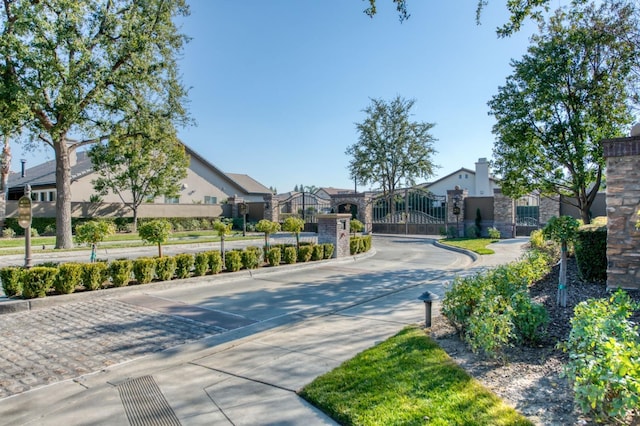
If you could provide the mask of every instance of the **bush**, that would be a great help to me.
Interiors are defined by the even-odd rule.
[[[565,367],[565,373],[573,383],[575,400],[585,414],[592,415],[598,420],[612,424],[615,418],[619,424],[628,416],[640,417],[640,364],[638,360],[640,356],[640,339],[638,335],[638,327],[628,320],[634,310],[640,309],[640,305],[633,303],[625,291],[619,290],[608,300],[590,300],[582,302],[575,307],[571,323],[572,327],[568,341],[560,345],[563,350],[569,354],[569,360]]]
[[[6,228],[2,230],[2,237],[5,238],[14,238],[16,234],[16,232],[11,228]]]
[[[76,289],[76,287],[80,285],[82,281],[82,264],[78,263],[66,263],[58,266],[58,272],[54,284],[54,289],[61,294],[68,294],[73,293]]]
[[[351,237],[350,240],[350,254],[353,255],[360,253],[364,248],[362,241],[360,237]]]
[[[194,255],[194,270],[193,272],[194,276],[202,276],[206,274],[209,268],[209,264],[208,255],[206,252],[201,252]]]
[[[159,257],[155,259],[156,263],[155,268],[155,275],[158,280],[163,281],[167,281],[171,280],[174,276],[176,271],[176,258],[172,256],[168,256],[164,257]]]
[[[299,262],[306,262],[310,261],[312,255],[313,247],[314,246],[308,245],[301,245],[298,251],[297,258],[298,263]]]
[[[176,267],[175,272],[177,278],[182,279],[189,277],[194,266],[195,260],[194,255],[189,253],[183,253],[175,256]]]
[[[120,259],[114,261],[110,263],[108,269],[108,273],[111,279],[112,284],[117,287],[126,286],[128,285],[131,279],[133,269],[134,261],[127,259]]]
[[[494,227],[490,227],[489,229],[488,227],[488,234],[489,238],[494,239],[499,239],[501,238],[501,234],[499,230],[498,229]]]
[[[296,247],[286,247],[284,250],[282,257],[282,261],[286,264],[292,264],[296,263],[297,257]]]
[[[107,264],[103,262],[96,262],[90,263],[82,264],[82,283],[86,290],[96,290],[102,287],[107,278]]]
[[[30,298],[45,297],[47,292],[49,292],[53,287],[58,270],[58,268],[38,266],[36,266],[26,270],[24,274],[23,293],[22,293],[24,297],[30,299]]]
[[[491,358],[503,358],[502,349],[515,342],[533,343],[540,339],[544,332],[548,321],[548,316],[543,306],[532,302],[528,292],[528,285],[534,275],[532,271],[541,258],[532,256],[514,264],[502,266],[467,277],[456,277],[452,286],[446,291],[442,306],[442,312],[461,334],[463,338],[474,352],[481,351]]]
[[[334,245],[330,243],[324,243],[326,244],[322,244],[323,248],[324,255],[324,259],[328,259],[332,258],[334,250]]]
[[[324,255],[323,251],[323,246],[318,244],[312,246],[312,249],[311,260],[316,261],[322,260]]]
[[[545,250],[546,248],[546,241],[542,229],[537,229],[539,230],[535,230],[530,233],[530,244],[533,249],[541,250]]]
[[[222,256],[220,251],[216,250],[211,251],[207,252],[208,256],[209,268],[212,274],[217,274],[221,272],[223,268]]]
[[[23,288],[23,278],[25,269],[21,267],[8,266],[0,269],[0,279],[2,282],[3,290],[6,296],[10,297],[19,296],[22,294]]]
[[[468,226],[465,231],[465,236],[469,238],[477,238],[479,237],[478,228],[474,225],[470,225],[472,226]]]
[[[133,265],[133,271],[134,277],[138,284],[143,284],[150,283],[153,279],[155,272],[156,263],[155,259],[151,258],[139,258],[134,260]]]
[[[252,246],[248,246],[242,251],[241,256],[242,266],[247,269],[254,269],[260,266],[262,262],[262,250],[258,247]]]
[[[594,280],[606,280],[607,258],[606,252],[607,242],[607,230],[606,226],[591,226],[587,225],[579,228],[574,245],[576,260],[581,279],[589,281]]]
[[[278,247],[272,247],[267,253],[267,259],[270,266],[278,266],[280,263],[282,255],[281,249]]]
[[[351,219],[350,222],[350,229],[353,234],[360,232],[364,229],[364,224],[360,221],[357,219]]]
[[[226,270],[232,272],[239,271],[242,266],[242,257],[241,252],[236,250],[232,250],[225,253],[225,264]]]

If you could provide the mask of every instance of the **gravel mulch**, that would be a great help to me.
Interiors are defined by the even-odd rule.
[[[570,258],[567,272],[568,292],[567,308],[556,306],[556,297],[559,266],[554,267],[551,273],[544,279],[531,287],[530,292],[534,301],[544,304],[549,313],[550,321],[547,334],[537,347],[520,347],[507,349],[506,354],[509,361],[505,364],[490,360],[471,352],[459,338],[455,330],[444,317],[438,316],[433,319],[430,335],[461,366],[482,383],[521,412],[537,425],[588,425],[595,424],[592,420],[584,416],[574,405],[572,386],[561,374],[563,366],[566,361],[566,354],[556,348],[556,344],[567,339],[571,328],[570,321],[575,306],[582,301],[594,298],[608,298],[611,294],[607,291],[605,282],[581,282],[578,275],[575,259]],[[640,301],[640,292],[635,291],[629,293],[635,301]],[[640,324],[640,312],[636,312],[631,319]]]

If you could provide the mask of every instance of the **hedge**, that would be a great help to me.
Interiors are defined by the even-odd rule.
[[[577,264],[581,279],[589,281],[596,280],[606,280],[607,259],[606,252],[607,231],[606,226],[591,226],[587,225],[579,228],[574,245]]]

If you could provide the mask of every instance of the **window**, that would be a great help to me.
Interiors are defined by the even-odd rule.
[[[49,191],[49,201],[53,201],[52,202],[56,200],[56,192],[54,191]]]
[[[168,204],[179,204],[179,197],[165,197],[165,203]]]
[[[213,196],[204,196],[204,204],[217,204],[217,197]]]
[[[459,174],[459,179],[462,179],[462,174]]]
[[[467,174],[465,174],[465,179],[468,179],[469,175]]]
[[[44,202],[48,201],[47,198],[47,192],[39,192],[39,200],[40,202]]]

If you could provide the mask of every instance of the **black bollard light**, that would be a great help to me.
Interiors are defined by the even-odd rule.
[[[432,323],[431,319],[432,315],[432,302],[439,299],[439,298],[436,294],[429,291],[427,291],[420,295],[418,299],[423,301],[425,305],[425,328],[430,328]]]

